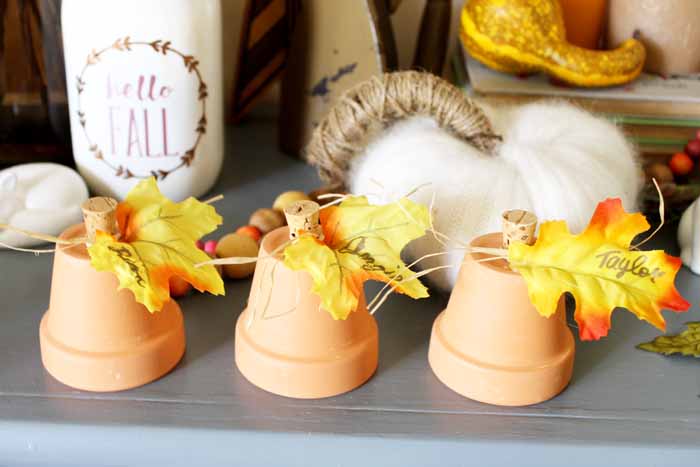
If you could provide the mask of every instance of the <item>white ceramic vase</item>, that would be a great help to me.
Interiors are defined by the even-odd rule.
[[[73,147],[76,165],[92,190],[97,194],[123,198],[132,186],[145,177],[155,176],[163,193],[172,199],[180,200],[190,196],[202,196],[215,183],[223,162],[223,92],[220,0],[63,0],[62,21]]]
[[[646,71],[663,74],[688,74],[700,72],[700,28],[697,23],[700,19],[700,0],[609,0],[608,47],[615,47],[636,33],[638,33],[647,50]]]
[[[678,241],[681,251],[681,258],[684,264],[696,275],[700,275],[700,227],[697,226],[700,222],[700,202],[696,199],[686,210],[683,214],[679,225],[677,235]]]

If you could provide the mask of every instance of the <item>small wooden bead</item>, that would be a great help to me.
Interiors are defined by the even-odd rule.
[[[169,281],[170,297],[177,298],[185,296],[193,287],[185,280],[178,276],[170,276]]]
[[[252,225],[247,225],[238,228],[235,233],[248,236],[257,242],[261,241],[262,234],[260,230],[256,227]]]
[[[665,164],[658,162],[650,165],[645,168],[645,171],[648,178],[650,181],[653,177],[658,183],[661,186],[667,183],[672,183],[674,179],[673,173],[669,167]]]
[[[217,244],[217,240],[209,240],[205,242],[203,249],[206,253],[210,255],[214,255],[216,251]]]
[[[258,244],[251,238],[244,235],[234,233],[226,235],[219,240],[216,250],[216,256],[220,258],[237,257],[256,257],[259,249]],[[249,263],[247,264],[223,265],[224,276],[234,279],[238,279],[248,277],[254,272],[256,263]]]
[[[301,191],[288,191],[279,195],[275,200],[273,204],[273,209],[282,212],[289,206],[295,202],[299,201],[310,200],[309,196],[305,193]]]
[[[249,224],[259,229],[262,234],[264,235],[275,229],[285,225],[286,221],[283,213],[274,209],[266,208],[262,208],[255,211],[251,216],[249,220]]]

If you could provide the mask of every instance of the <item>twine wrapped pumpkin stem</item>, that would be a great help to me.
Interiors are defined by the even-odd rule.
[[[434,118],[439,126],[461,140],[488,154],[492,154],[501,137],[495,134],[484,112],[460,90],[446,81],[430,73],[411,71],[404,71],[385,74],[362,83],[347,91],[315,130],[306,151],[306,159],[318,168],[321,176],[327,183],[343,185],[350,160],[362,151],[374,133],[402,119],[420,115]]]

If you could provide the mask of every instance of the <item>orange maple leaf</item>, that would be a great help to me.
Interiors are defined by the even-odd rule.
[[[670,256],[661,250],[643,251],[634,249],[629,245],[637,235],[650,229],[646,218],[640,213],[630,214],[625,212],[620,199],[608,199],[599,204],[588,226],[583,233],[576,235],[570,233],[564,221],[545,222],[541,225],[539,237],[532,247],[522,243],[511,243],[508,253],[511,267],[521,273],[527,284],[531,301],[541,315],[552,316],[562,294],[569,291],[576,299],[576,311],[574,317],[579,326],[581,340],[597,339],[608,334],[611,314],[616,307],[622,307],[661,330],[665,330],[665,321],[659,310],[685,311],[691,306],[678,292],[673,282],[681,264],[680,258]]]
[[[137,184],[128,194],[125,200],[118,205],[116,215],[120,234],[119,238],[103,232],[98,232],[94,243],[88,249],[93,267],[97,270],[113,272],[117,277],[121,288],[128,288],[134,293],[135,299],[151,312],[159,311],[170,300],[169,279],[173,276],[178,276],[190,283],[198,290],[222,296],[225,292],[221,277],[211,264],[197,269],[196,264],[208,261],[210,257],[195,246],[196,240],[216,229],[222,220],[213,207],[191,198],[179,203],[172,202],[160,193],[155,179],[151,177]]]

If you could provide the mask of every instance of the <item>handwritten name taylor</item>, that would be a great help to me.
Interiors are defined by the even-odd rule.
[[[599,268],[617,271],[615,278],[621,279],[625,274],[629,273],[642,278],[650,277],[651,282],[655,283],[655,279],[662,277],[666,273],[657,267],[651,269],[645,266],[649,261],[649,257],[641,252],[634,260],[627,258],[622,255],[622,251],[618,250],[611,250],[594,256],[600,260],[598,266]]]

